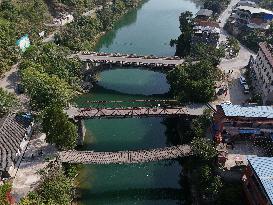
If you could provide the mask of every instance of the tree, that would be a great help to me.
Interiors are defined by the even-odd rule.
[[[179,66],[167,74],[167,79],[171,86],[171,91],[175,98],[182,102],[188,102],[205,103],[211,101],[214,96],[214,85],[217,78],[217,69],[208,61],[194,62],[196,63],[189,62]]]
[[[211,10],[215,13],[213,14],[218,14],[218,15],[224,10],[225,6],[229,4],[230,0],[202,0],[204,3],[204,8],[207,9]]]
[[[64,113],[63,112],[62,108],[55,106],[53,106],[46,109],[45,110],[43,115],[42,124],[43,130],[46,134],[46,141],[52,144],[54,143],[60,149],[64,150],[69,149],[73,149],[76,145],[76,141],[78,136],[76,126],[72,123],[69,120],[66,114]]]
[[[228,37],[227,40],[228,49],[229,53],[232,53],[233,57],[237,56],[239,54],[240,48],[240,44],[238,40],[236,38],[232,37]]]
[[[72,182],[71,178],[67,177],[64,173],[62,169],[53,165],[55,167],[53,167],[48,170],[42,170],[41,175],[41,183],[37,189],[35,191],[31,192],[25,197],[20,201],[20,205],[69,205],[71,200],[72,200],[71,194]]]
[[[75,58],[67,58],[70,54],[68,50],[58,46],[52,43],[36,45],[28,49],[24,54],[20,64],[20,70],[23,70],[27,68],[32,67],[41,72],[44,72],[50,75],[55,75],[64,80],[72,86],[76,88],[79,86],[82,75],[82,63],[79,59]]]
[[[0,185],[0,204],[3,205],[9,205],[10,203],[10,195],[11,189],[12,187],[10,183],[5,183],[2,185]]]
[[[223,47],[221,47],[217,48],[211,45],[207,45],[203,43],[196,45],[193,50],[193,55],[195,60],[201,60],[206,59],[212,63],[212,65],[216,67],[216,66],[220,64],[221,60],[221,58],[225,57],[225,51]]]
[[[18,105],[18,101],[15,95],[10,93],[6,91],[2,88],[0,88],[0,117],[8,113],[14,106]]]
[[[74,95],[73,89],[65,80],[61,79],[55,75],[50,76],[46,73],[40,72],[34,68],[30,67],[22,71],[22,82],[26,91],[31,98],[31,105],[36,109],[42,109],[48,106],[53,105],[65,106],[71,100]]]
[[[196,155],[201,159],[207,161],[208,161],[214,158],[217,154],[217,152],[211,141],[211,140],[204,138],[200,138],[196,137],[192,140],[191,144],[193,152]]]
[[[193,119],[191,126],[191,128],[193,132],[195,137],[199,138],[203,138],[207,136],[206,135],[207,130],[211,123],[211,114],[210,110],[205,110],[203,114],[197,118]]]
[[[176,55],[184,57],[190,54],[191,48],[191,40],[193,25],[193,15],[191,12],[187,11],[182,13],[181,14],[179,18],[181,35],[179,36],[177,40],[173,40],[173,38],[170,42],[171,47],[172,46],[176,45]]]
[[[215,200],[219,194],[221,189],[223,185],[222,181],[220,176],[216,176],[212,173],[212,169],[207,165],[205,165],[201,167],[200,172],[200,190],[206,197],[207,198],[211,200]]]

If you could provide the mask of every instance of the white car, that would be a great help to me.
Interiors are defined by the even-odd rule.
[[[226,102],[222,102],[221,104],[225,104],[229,105],[233,104],[229,101],[224,101]]]

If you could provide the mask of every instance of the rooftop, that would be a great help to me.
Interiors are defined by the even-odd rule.
[[[261,13],[269,14],[273,15],[273,12],[272,11],[261,8],[257,8],[249,6],[238,6],[236,9],[248,11],[252,14],[256,14]]]
[[[213,12],[212,10],[206,9],[200,9],[196,14],[196,16],[205,16],[209,17],[212,16]]]
[[[246,106],[227,104],[223,104],[219,105],[221,106],[225,114],[225,116],[230,117],[236,117],[255,118],[260,118],[273,119],[273,106]]]
[[[249,155],[248,160],[251,166],[255,172],[261,183],[271,203],[273,203],[273,157],[254,157],[250,156]]]
[[[0,170],[4,170],[8,171],[8,170],[14,163],[16,159],[16,155],[20,149],[20,146],[24,138],[27,131],[28,123],[25,122],[18,118],[17,118],[15,114],[11,114],[1,120],[0,129]]]
[[[197,18],[194,22],[194,24],[198,26],[202,26],[206,27],[207,26],[211,27],[220,28],[219,23],[218,23],[214,21],[210,21],[198,19]]]

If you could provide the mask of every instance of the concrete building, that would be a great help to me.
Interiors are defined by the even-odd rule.
[[[243,182],[243,186],[245,195],[249,205],[272,205],[273,203],[273,157],[248,157],[248,161],[249,163],[242,178]]]
[[[264,139],[273,140],[273,107],[269,106],[246,106],[227,104],[222,104],[217,106],[217,111],[214,115],[214,123],[212,131],[213,131],[214,140],[218,143],[228,143],[233,142],[237,140],[244,139],[262,138]]]
[[[54,18],[53,20],[53,24],[59,26],[64,26],[66,24],[70,23],[74,21],[74,19],[73,15],[69,14],[61,14],[59,18]]]
[[[206,45],[211,45],[216,47],[218,45],[220,34],[220,28],[218,23],[217,22],[204,20],[199,19],[195,19],[193,30],[192,38],[191,41],[193,46],[197,45],[201,43],[208,44]]]
[[[263,101],[264,104],[272,104],[273,102],[273,46],[264,42],[259,44],[259,50],[256,59],[250,61],[250,68],[252,75],[252,80],[253,86],[258,94],[261,94]]]

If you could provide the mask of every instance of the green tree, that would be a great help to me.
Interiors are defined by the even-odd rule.
[[[228,37],[227,39],[227,43],[229,50],[230,53],[231,51],[234,57],[238,55],[240,50],[240,44],[238,40],[236,38],[232,37]]]
[[[14,64],[15,64],[19,57],[19,53],[17,52],[15,43],[16,41],[16,33],[14,28],[12,24],[5,19],[2,19],[0,16],[0,59],[1,57],[0,66],[0,78],[6,71],[10,70],[11,66]]]
[[[47,43],[49,44],[45,44],[37,45],[33,46],[25,52],[21,61],[20,66],[20,70],[23,70],[29,67],[33,67],[41,72],[44,72],[50,75],[55,75],[69,83],[69,84],[77,89],[81,81],[82,73],[82,63],[79,59],[75,58],[67,58],[70,54],[68,50],[58,46],[52,43]]]
[[[217,69],[210,62],[206,61],[201,61],[196,63],[189,62],[179,66],[167,74],[167,79],[171,86],[171,91],[175,98],[182,102],[189,102],[204,103],[208,102],[213,99],[214,95],[214,85],[217,78]]]
[[[191,126],[191,128],[193,132],[195,137],[199,138],[203,138],[207,136],[206,135],[207,130],[211,124],[211,120],[212,116],[211,115],[211,111],[209,110],[205,110],[203,114],[197,118],[193,119]]]
[[[15,95],[10,93],[6,91],[2,88],[0,88],[0,117],[8,113],[11,109],[17,105],[18,105],[18,101]]]
[[[46,109],[45,109],[43,117],[42,122],[43,131],[45,132],[47,137],[46,138],[47,142],[51,143],[51,144],[55,143],[58,148],[64,150],[69,149],[73,149],[76,145],[76,141],[78,136],[76,126],[72,123],[69,120],[66,114],[64,113],[63,112],[62,108],[55,106],[54,106]]]
[[[223,47],[216,48],[216,47],[209,45],[207,45],[202,43],[197,45],[196,45],[193,50],[194,50],[193,57],[194,55],[195,60],[201,60],[206,59],[211,62],[213,66],[216,66],[220,64],[221,60],[221,58],[225,57],[225,51]]]
[[[181,14],[179,18],[180,26],[179,26],[181,33],[177,40],[173,40],[173,38],[170,42],[171,47],[172,46],[176,45],[176,53],[175,55],[184,57],[189,55],[191,50],[191,38],[193,30],[193,15],[191,12],[187,11],[182,13]]]
[[[10,192],[12,187],[10,183],[5,183],[2,185],[0,185],[0,204],[3,205],[8,205],[11,203],[8,200],[8,195]]]
[[[220,176],[216,175],[213,172],[212,174],[212,169],[207,165],[203,165],[200,170],[200,191],[205,195],[207,199],[211,200],[215,200],[218,196],[223,186],[223,184]]]
[[[64,80],[54,75],[51,76],[46,73],[41,72],[35,69],[30,67],[22,71],[22,82],[26,91],[31,98],[31,104],[33,108],[38,109],[42,109],[48,106],[53,105],[65,106],[73,98],[74,92],[71,86]]]
[[[211,141],[211,140],[204,138],[200,138],[196,137],[192,140],[191,144],[193,152],[193,153],[201,159],[206,161],[210,161],[211,160],[217,156],[217,152]]]
[[[69,205],[71,200],[72,200],[71,194],[72,182],[71,178],[67,177],[64,173],[62,169],[54,165],[54,167],[49,169],[48,171],[44,170],[41,174],[42,175],[41,179],[41,183],[39,187],[34,191],[29,193],[27,197],[25,197],[20,201],[20,205]]]

